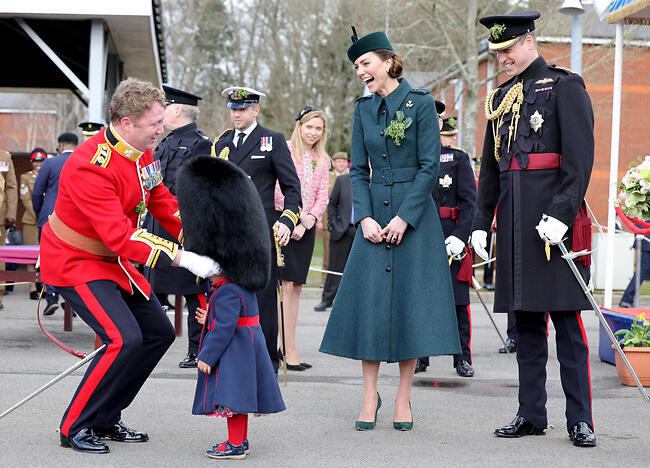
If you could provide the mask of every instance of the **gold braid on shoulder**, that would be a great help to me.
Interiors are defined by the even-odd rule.
[[[493,103],[494,97],[500,88],[495,89],[487,95],[484,105],[485,115],[488,121],[492,121],[492,126],[494,141],[494,152],[496,161],[500,161],[499,149],[501,142],[501,137],[498,133],[498,129],[503,125],[504,117],[508,112],[512,112],[512,118],[509,126],[508,141],[508,151],[510,147],[511,140],[516,140],[516,136],[520,114],[520,110],[524,99],[523,90],[523,82],[519,82],[511,87],[506,94],[497,109],[493,111]]]

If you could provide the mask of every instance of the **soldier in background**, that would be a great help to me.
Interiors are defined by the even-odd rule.
[[[101,123],[93,122],[83,122],[78,125],[82,129],[83,141],[86,141],[100,131],[105,125]]]
[[[0,238],[4,244],[7,234],[7,228],[15,227],[18,195],[17,182],[14,166],[9,152],[0,149],[0,221]],[[5,289],[4,286],[0,286],[0,309],[4,308],[2,301]],[[0,270],[5,270],[5,264],[0,262]]]
[[[198,129],[196,123],[199,113],[198,102],[202,97],[163,84],[165,95],[165,106],[163,126],[171,132],[159,143],[154,152],[154,161],[159,161],[163,184],[168,188],[172,195],[176,196],[175,183],[177,170],[194,155],[210,155],[211,143],[206,135]],[[145,274],[162,305],[171,306],[167,298],[167,294],[184,295],[188,308],[187,330],[188,336],[188,352],[185,358],[179,363],[179,367],[186,368],[196,367],[199,343],[202,326],[196,321],[195,312],[198,307],[206,311],[206,294],[210,281],[206,279],[197,284],[195,275],[183,268],[172,268],[162,271],[145,267]],[[147,230],[155,235],[172,241],[175,239],[152,216],[148,214]]]
[[[59,177],[65,163],[72,152],[77,147],[78,141],[78,137],[73,133],[69,132],[65,132],[58,136],[57,156],[51,158],[47,158],[42,164],[32,190],[32,206],[37,219],[37,226],[39,230],[39,241],[41,230],[54,210],[55,203],[58,195]],[[58,307],[58,302],[59,296],[57,290],[53,286],[46,284],[46,288],[45,297],[47,304],[42,315],[52,315]]]
[[[31,153],[30,158],[32,169],[20,175],[20,198],[24,208],[22,219],[22,235],[23,245],[39,245],[39,234],[37,224],[37,219],[32,202],[32,196],[35,182],[42,164],[47,156],[46,152],[41,148],[35,148]],[[37,300],[39,296],[39,292],[36,287],[36,283],[30,283],[29,287],[30,295],[30,299]],[[27,264],[27,271],[35,272],[35,265]]]

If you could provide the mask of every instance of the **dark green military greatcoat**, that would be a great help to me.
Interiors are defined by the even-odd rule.
[[[440,222],[431,194],[439,169],[440,142],[434,100],[427,90],[412,88],[403,78],[398,87],[384,98],[376,94],[359,99],[355,107],[354,124],[351,147],[351,173],[355,224],[370,216],[384,228],[396,214],[407,222],[408,226],[400,245],[381,243],[375,245],[363,237],[362,228],[358,229],[320,348],[322,352],[355,359],[395,362],[424,356],[459,353],[460,349],[450,274]],[[384,131],[398,111],[404,112],[404,120],[411,119],[412,123],[405,131],[400,146],[393,138],[384,135]]]

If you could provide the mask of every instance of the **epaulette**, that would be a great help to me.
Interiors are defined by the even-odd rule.
[[[417,94],[424,95],[430,94],[430,91],[424,88],[412,88],[411,91],[412,92]]]
[[[555,70],[563,72],[569,75],[571,74],[575,74],[575,72],[568,68],[556,65],[557,64],[550,64],[549,67]]]
[[[215,138],[214,143],[215,143],[221,139],[222,138],[230,134],[233,130],[234,129],[230,128],[224,131],[218,136]],[[206,137],[207,139],[207,136]]]
[[[108,166],[111,156],[111,149],[109,145],[105,143],[97,144],[97,150],[93,157],[91,158],[90,163],[104,168]]]
[[[362,96],[356,99],[356,102],[360,102],[364,100],[371,99],[372,95],[364,95],[366,96]]]

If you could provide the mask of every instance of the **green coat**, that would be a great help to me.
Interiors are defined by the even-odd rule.
[[[393,362],[425,356],[460,353],[460,347],[451,279],[440,222],[431,194],[439,169],[440,139],[434,100],[427,90],[411,88],[406,80],[402,79],[397,89],[384,98],[376,94],[359,99],[355,107],[354,124],[351,147],[351,173],[355,225],[369,215],[384,228],[396,214],[409,223],[399,247],[385,243],[374,244],[364,238],[360,226],[357,231],[320,348],[321,352],[356,359]],[[384,137],[384,131],[399,110],[412,121],[399,147],[391,137]],[[370,180],[370,165],[372,169],[372,184]]]

